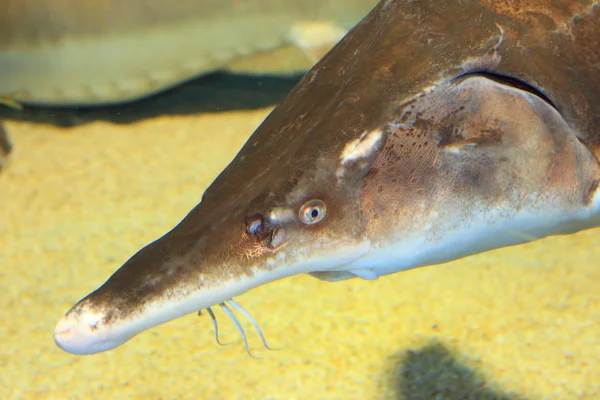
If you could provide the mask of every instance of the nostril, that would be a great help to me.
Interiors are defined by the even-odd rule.
[[[247,226],[247,232],[251,234],[257,234],[261,231],[263,223],[263,221],[262,216],[258,215],[253,215],[255,216],[248,217],[246,222]]]
[[[271,236],[271,240],[269,246],[270,247],[274,249],[278,249],[280,247],[284,244],[285,244],[286,234],[284,229],[277,229],[275,230],[274,230]]]

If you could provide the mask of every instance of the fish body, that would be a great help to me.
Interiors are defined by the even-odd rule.
[[[112,349],[146,329],[189,313],[221,304],[257,286],[302,272],[330,282],[355,277],[372,279],[413,268],[446,262],[495,248],[519,244],[550,235],[571,233],[600,225],[600,5],[591,1],[556,0],[545,2],[484,1],[436,0],[410,1],[384,0],[313,68],[253,134],[236,157],[206,191],[201,201],[175,228],[134,255],[101,286],[76,304],[56,326],[55,342],[67,352],[86,354]]]
[[[332,46],[376,4],[376,0],[182,0],[171,2],[160,0],[105,1],[39,0],[5,0],[0,6],[0,95],[13,92],[18,102],[48,105],[88,105],[111,104],[135,100],[200,75],[224,68],[234,60],[257,52],[268,51],[290,44],[305,46]],[[317,32],[317,36],[306,42],[307,32]]]

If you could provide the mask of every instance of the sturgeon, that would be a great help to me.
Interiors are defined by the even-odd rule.
[[[356,277],[371,279],[425,265],[439,264],[492,249],[523,243],[550,235],[566,234],[600,226],[600,6],[597,1],[551,0],[547,1],[479,0],[384,0],[311,70],[253,134],[234,159],[205,192],[200,203],[169,233],[138,251],[99,288],[74,305],[58,323],[53,337],[60,348],[75,354],[90,354],[115,348],[146,329],[193,312],[219,305],[228,310],[229,300],[257,286],[297,274],[308,273],[331,282]]]
[[[95,105],[121,103],[144,97],[194,77],[222,68],[241,57],[294,44],[312,56],[332,47],[341,37],[376,5],[376,0],[130,0],[81,1],[77,0],[5,0],[1,2],[0,23],[0,96],[12,96],[14,102],[47,105]]]

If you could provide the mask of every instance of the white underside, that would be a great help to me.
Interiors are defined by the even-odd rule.
[[[554,216],[545,213],[535,214],[528,212],[519,213],[514,219],[499,221],[493,225],[474,222],[469,229],[464,229],[458,232],[446,234],[442,240],[435,242],[427,241],[425,233],[420,232],[412,237],[403,237],[396,243],[381,247],[373,246],[368,254],[361,258],[336,270],[349,272],[364,279],[369,279],[423,266],[439,264],[459,259],[471,255],[498,248],[520,244],[543,238],[551,235],[568,234],[600,226],[600,190],[597,190],[589,206],[570,213],[557,211]],[[367,275],[364,270],[370,271]]]

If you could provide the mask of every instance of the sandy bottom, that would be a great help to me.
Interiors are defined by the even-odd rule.
[[[55,323],[75,302],[98,286],[134,252],[172,227],[199,201],[204,190],[228,162],[271,109],[248,111],[159,116],[124,125],[99,120],[70,129],[19,120],[5,123],[16,149],[9,165],[0,175],[0,339],[0,390],[2,399],[453,399],[471,398],[488,399],[600,399],[600,230],[595,230],[487,253],[445,265],[415,270],[369,282],[357,280],[329,284],[304,275],[262,286],[237,298],[260,323],[272,345],[282,349],[270,352],[260,348],[260,340],[253,332],[249,339],[260,360],[249,358],[233,325],[220,313],[224,340],[235,342],[223,348],[215,343],[210,317],[190,315],[144,333],[118,349],[93,356],[72,356],[56,348],[52,336]]]

